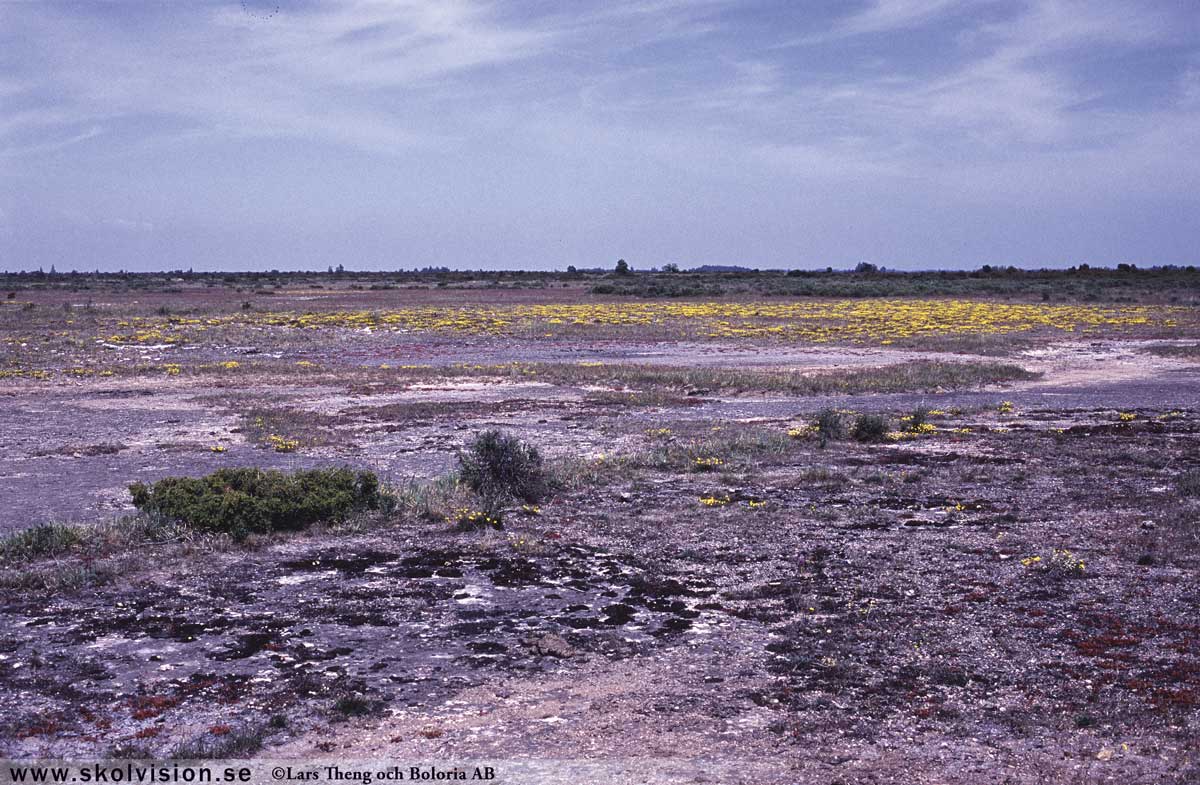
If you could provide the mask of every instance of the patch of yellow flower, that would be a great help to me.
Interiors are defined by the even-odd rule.
[[[472,509],[468,507],[461,507],[453,510],[446,518],[448,522],[453,522],[462,527],[477,528],[483,527],[500,528],[501,523],[500,519],[484,511]]]
[[[711,470],[726,463],[719,457],[712,456],[710,457],[698,457],[694,459],[693,468],[697,471],[706,471]]]
[[[711,507],[715,507],[724,506],[730,503],[731,497],[727,495],[722,497],[718,497],[714,495],[700,497],[699,501],[706,506]]]
[[[1085,562],[1074,555],[1071,551],[1064,549],[1054,549],[1050,558],[1050,567],[1069,574],[1082,574],[1085,570]]]
[[[234,360],[224,361],[225,362],[220,363],[220,367],[227,370],[231,370],[236,369],[240,367],[240,363]]]
[[[267,438],[267,442],[276,452],[285,453],[294,452],[300,445],[299,439],[291,439],[275,434],[270,434]]]
[[[1040,556],[1032,556],[1021,559],[1021,564],[1026,567],[1042,566],[1048,571],[1066,575],[1082,575],[1086,567],[1085,562],[1077,557],[1070,551],[1066,549],[1053,549],[1048,559],[1044,559]]]
[[[26,378],[40,380],[44,380],[49,379],[51,375],[49,371],[33,369],[28,370],[20,369],[7,369],[5,370],[0,370],[0,379],[11,378]]]
[[[106,337],[112,343],[174,343],[189,339],[193,333],[225,325],[298,329],[327,329],[332,328],[503,335],[556,335],[581,328],[608,327],[646,327],[671,330],[694,337],[733,338],[770,338],[817,343],[890,343],[934,335],[1011,334],[1042,329],[1070,333],[1089,333],[1103,328],[1174,327],[1181,318],[1192,318],[1190,309],[1172,306],[1121,306],[1010,303],[941,298],[919,299],[866,298],[793,302],[755,301],[733,302],[633,302],[466,305],[453,309],[430,305],[386,310],[334,310],[314,312],[241,312],[202,320],[182,317],[139,317],[128,320],[127,332]]]

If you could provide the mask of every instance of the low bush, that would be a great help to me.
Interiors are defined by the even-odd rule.
[[[458,455],[460,480],[483,500],[487,512],[495,512],[504,504],[513,500],[534,504],[543,500],[548,494],[550,485],[541,455],[536,448],[523,442],[515,436],[496,430],[489,430],[478,434],[468,447]]]
[[[130,486],[134,504],[141,511],[179,521],[198,530],[230,534],[239,540],[251,533],[301,529],[315,523],[341,521],[355,512],[379,509],[381,502],[378,480],[372,472],[355,472],[347,468],[301,471],[289,474],[278,471],[252,468],[221,469],[201,478],[177,477],[163,479],[151,485],[136,483]]]
[[[856,419],[852,431],[853,438],[860,442],[880,442],[885,439],[889,429],[889,425],[887,419],[881,415],[873,414],[863,414]]]
[[[816,431],[820,439],[820,443],[823,448],[829,442],[843,439],[845,434],[844,424],[840,413],[833,409],[825,409],[818,413],[815,423]]]

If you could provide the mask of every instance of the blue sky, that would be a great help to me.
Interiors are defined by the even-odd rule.
[[[55,2],[0,0],[0,269],[320,269],[340,263],[351,269],[609,266],[620,256],[636,267],[714,263],[769,267],[849,266],[863,259],[895,268],[1200,263],[1200,4],[1193,0],[971,0],[516,2]]]

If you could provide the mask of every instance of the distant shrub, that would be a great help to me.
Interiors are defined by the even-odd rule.
[[[856,419],[852,431],[853,438],[860,442],[879,442],[885,439],[889,427],[887,419],[881,415],[873,414],[863,414]]]
[[[845,428],[841,414],[833,409],[825,409],[818,413],[815,423],[816,430],[820,439],[822,448],[830,441],[842,440],[845,436]]]
[[[927,424],[930,413],[930,409],[923,406],[919,406],[912,411],[909,417],[908,424],[909,429],[913,431],[919,431],[923,425]]]
[[[515,499],[532,505],[545,498],[549,490],[549,484],[541,455],[535,447],[526,444],[516,437],[497,430],[489,430],[478,434],[466,450],[459,453],[459,478],[484,501],[487,511],[493,512],[506,502]]]
[[[381,498],[377,476],[370,472],[355,472],[347,468],[301,471],[289,474],[278,471],[252,468],[222,469],[201,478],[177,477],[163,479],[150,486],[138,482],[130,486],[134,505],[140,510],[180,521],[197,530],[226,533],[240,539],[251,533],[301,529],[315,523],[340,521],[356,511],[380,508]]]
[[[1189,470],[1182,474],[1177,481],[1177,487],[1179,494],[1185,496],[1200,497],[1200,470]]]

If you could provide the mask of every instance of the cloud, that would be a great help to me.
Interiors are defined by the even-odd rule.
[[[453,237],[466,220],[507,232],[514,223],[558,215],[547,234],[571,234],[568,205],[602,203],[627,220],[635,203],[648,224],[670,222],[669,206],[705,203],[725,236],[738,236],[734,214],[777,193],[812,211],[811,193],[838,194],[836,201],[860,213],[915,210],[944,197],[1002,208],[1015,200],[1051,207],[1074,199],[1194,198],[1200,165],[1200,20],[1180,3],[1107,0],[885,0],[839,5],[825,17],[808,4],[670,0],[514,4],[476,0],[310,1],[263,14],[240,4],[8,4],[0,34],[0,164],[30,196],[21,207],[23,236],[37,213],[48,227],[67,209],[124,216],[90,226],[131,244],[171,236],[185,212],[197,237],[248,228],[269,237],[271,220],[316,233],[323,224],[356,227],[395,214],[430,225],[429,236]]]
[[[947,11],[965,5],[959,0],[874,0],[868,7],[846,18],[831,31],[830,35],[856,35],[904,30],[929,22]]]

